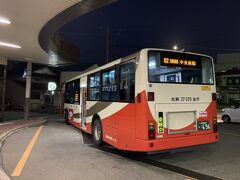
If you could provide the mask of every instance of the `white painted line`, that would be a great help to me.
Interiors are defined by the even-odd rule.
[[[9,123],[11,122],[7,123],[0,123],[0,126],[5,125],[14,124],[14,122]]]

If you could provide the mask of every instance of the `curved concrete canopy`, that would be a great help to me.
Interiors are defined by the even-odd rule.
[[[44,50],[50,54],[53,54],[53,57],[52,61],[59,57],[66,60],[73,62],[79,62],[80,56],[80,49],[77,47],[62,40],[59,34],[56,33],[56,31],[69,22],[78,17],[95,10],[106,5],[116,1],[118,0],[83,0],[62,12],[57,15],[53,18],[44,26],[39,34],[39,42],[41,46]],[[59,56],[54,56],[54,54],[56,54]]]
[[[23,48],[16,49],[0,46],[0,56],[4,56],[10,59],[17,60],[30,60],[37,63],[54,64],[58,64],[62,63],[68,59],[63,59],[57,58],[56,54],[50,55],[48,54],[54,46],[50,46],[50,40],[52,35],[64,24],[81,15],[114,1],[115,0],[83,0],[81,3],[81,0],[42,0],[38,1],[28,0],[13,1],[7,0],[0,0],[0,17],[4,17],[10,20],[12,24],[4,25],[0,24],[0,41],[17,44]],[[57,53],[56,48],[52,51]],[[84,5],[80,6],[82,2]],[[42,45],[40,47],[39,41]],[[74,12],[70,11],[74,9]]]

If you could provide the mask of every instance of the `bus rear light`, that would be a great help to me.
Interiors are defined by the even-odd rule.
[[[212,100],[215,101],[217,100],[217,96],[216,93],[212,93]]]
[[[148,136],[149,140],[155,139],[155,124],[151,122],[149,122],[148,127]]]
[[[213,119],[213,132],[216,133],[217,131],[217,118],[215,116]]]
[[[148,101],[154,101],[154,92],[148,92]]]

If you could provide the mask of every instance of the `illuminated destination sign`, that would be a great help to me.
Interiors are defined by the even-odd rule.
[[[164,52],[164,51],[160,53],[160,57],[161,65],[164,66],[173,66],[178,67],[195,68],[200,68],[201,66],[201,57],[196,55],[183,53],[173,52]]]
[[[179,59],[164,57],[163,60],[163,64],[166,65],[177,65],[184,66],[195,67],[197,66],[197,62],[194,60]]]

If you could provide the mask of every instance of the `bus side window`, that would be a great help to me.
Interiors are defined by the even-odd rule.
[[[79,97],[80,83],[80,79],[76,79],[76,80],[66,83],[65,88],[65,103],[72,104],[79,104]]]
[[[114,101],[118,100],[117,93],[117,88],[116,73],[116,69],[114,68],[110,68],[112,69],[104,70],[102,73],[102,83],[101,96],[101,100],[106,101]]]
[[[96,73],[95,73],[89,76],[88,83],[89,90],[89,94],[88,96],[89,100],[99,100],[100,98],[100,73],[98,72]]]
[[[120,69],[119,88],[119,95],[120,101],[133,101],[135,97],[135,62],[132,61],[125,64],[121,65],[120,64]]]

